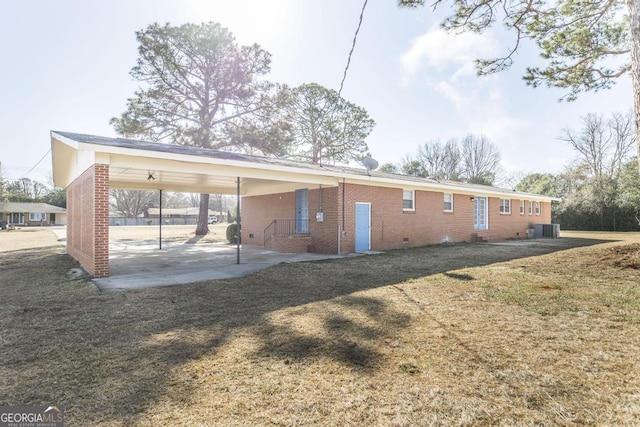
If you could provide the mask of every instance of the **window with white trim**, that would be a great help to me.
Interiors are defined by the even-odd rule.
[[[451,193],[444,193],[444,212],[453,212],[454,206],[453,202],[454,204],[453,194]]]
[[[525,202],[524,200],[520,200],[520,206],[519,211],[520,215],[524,215],[525,213]]]
[[[510,214],[511,212],[511,200],[509,199],[500,199],[500,213],[503,214]]]
[[[406,211],[414,211],[415,209],[415,191],[413,190],[403,190],[403,210]]]
[[[540,215],[541,211],[540,203],[541,202],[537,201],[535,203],[535,213],[536,215]]]
[[[44,221],[46,217],[46,214],[44,213],[29,213],[29,221]]]
[[[533,214],[533,203],[534,202],[530,201],[528,203],[528,214],[531,215]]]

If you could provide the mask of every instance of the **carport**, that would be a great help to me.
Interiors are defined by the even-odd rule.
[[[111,138],[51,130],[51,145],[54,186],[67,188],[67,253],[76,259],[89,274],[97,278],[109,276],[109,189],[126,189],[225,194],[237,195],[239,200],[244,196],[266,195],[293,191],[302,187],[334,187],[340,185],[337,176],[327,176],[320,166],[275,159],[183,146],[153,143],[119,138]],[[240,249],[238,245],[238,264],[240,261]]]

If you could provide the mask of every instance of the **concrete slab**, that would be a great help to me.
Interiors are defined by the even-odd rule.
[[[60,226],[58,225],[54,225],[56,226],[51,226],[47,228],[52,231],[56,234],[58,241],[65,242],[67,237],[66,232],[66,226],[64,225]]]
[[[122,240],[110,243],[109,277],[92,279],[101,291],[109,291],[184,284],[201,281],[241,277],[270,266],[285,262],[296,262],[340,258],[338,255],[306,253],[281,253],[269,251],[260,247],[244,245],[241,249],[241,263],[237,264],[237,255],[236,246],[222,243],[202,243],[192,244],[180,242],[163,242],[161,250],[157,242],[149,241],[131,241]]]

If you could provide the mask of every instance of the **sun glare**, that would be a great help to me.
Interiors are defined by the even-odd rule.
[[[286,38],[287,29],[297,9],[296,2],[287,0],[237,0],[233,1],[223,0],[196,0],[186,4],[189,10],[189,15],[192,22],[200,22],[213,21],[218,22],[229,29],[241,44],[248,44],[257,43],[266,47],[270,47],[283,42]]]

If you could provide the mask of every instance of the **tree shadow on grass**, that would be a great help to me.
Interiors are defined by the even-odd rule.
[[[411,319],[382,300],[353,293],[440,273],[549,253],[574,247],[604,243],[598,240],[562,239],[544,244],[519,247],[462,244],[393,251],[383,255],[294,264],[282,264],[243,278],[115,293],[100,293],[89,283],[68,278],[67,273],[76,263],[57,249],[12,252],[0,254],[0,293],[4,296],[0,311],[0,329],[4,352],[0,365],[0,405],[58,403],[68,408],[70,424],[122,423],[133,424],[159,402],[168,400],[189,403],[195,392],[195,378],[175,377],[180,368],[203,357],[213,357],[241,331],[251,329],[258,346],[244,357],[268,357],[283,361],[325,358],[350,368],[373,374],[384,358],[376,346],[407,326]],[[273,321],[271,316],[283,309],[296,308],[315,302],[331,302],[329,309],[316,311],[314,325],[295,325]]]
[[[445,272],[443,274],[447,277],[452,278],[458,280],[466,281],[470,281],[474,280],[474,277],[466,273]]]
[[[369,371],[373,370],[382,357],[381,353],[374,348],[376,342],[393,337],[397,331],[406,327],[411,319],[408,315],[396,312],[385,302],[375,298],[349,295],[335,298],[334,303],[328,310],[325,306],[314,314],[314,325],[309,325],[316,333],[311,337],[308,330],[293,327],[285,323],[276,323],[265,319],[259,326],[258,334],[261,338],[261,345],[256,354],[261,357],[267,357],[298,361],[309,358],[327,358],[349,367]],[[340,309],[346,309],[346,314]]]

